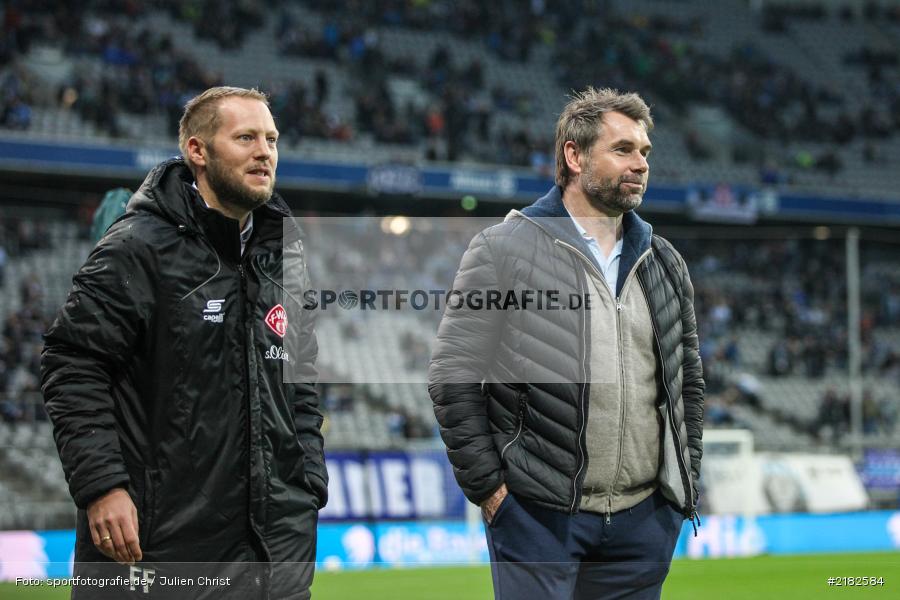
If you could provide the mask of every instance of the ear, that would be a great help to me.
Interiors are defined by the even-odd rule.
[[[192,136],[187,143],[187,154],[184,158],[195,166],[200,166],[205,167],[208,160],[208,152],[206,144],[197,136]]]
[[[580,175],[582,168],[580,164],[580,160],[583,154],[578,147],[573,141],[566,141],[564,147],[564,154],[569,172],[573,175]]]

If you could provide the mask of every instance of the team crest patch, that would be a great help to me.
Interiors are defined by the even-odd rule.
[[[265,322],[272,331],[284,339],[288,324],[286,312],[282,305],[278,304],[270,310],[265,318]]]

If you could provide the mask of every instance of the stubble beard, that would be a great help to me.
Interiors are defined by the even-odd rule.
[[[272,195],[275,180],[274,171],[270,177],[270,184],[266,190],[257,190],[249,187],[237,178],[228,170],[222,167],[220,162],[216,160],[214,151],[210,145],[209,150],[210,159],[207,165],[207,183],[220,202],[224,205],[229,205],[242,210],[251,211],[267,203]]]
[[[621,177],[614,183],[611,178],[597,178],[590,170],[584,170],[581,175],[580,179],[582,190],[588,201],[594,208],[604,213],[614,212],[619,213],[629,212],[635,209],[641,204],[643,193],[624,192],[620,185],[625,182]]]

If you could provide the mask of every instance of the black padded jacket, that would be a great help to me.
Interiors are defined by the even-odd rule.
[[[92,544],[84,511],[89,502],[117,486],[129,490],[139,513],[140,541],[146,562],[228,562],[255,559],[277,563],[309,561],[315,546],[316,512],[327,500],[327,483],[314,366],[317,350],[311,311],[302,312],[300,302],[308,278],[300,232],[283,200],[276,196],[254,212],[254,233],[242,256],[237,222],[205,206],[182,159],[174,159],[155,167],[129,203],[126,214],[112,225],[75,276],[69,297],[46,335],[42,361],[42,389],[70,491],[78,508],[75,561],[107,561]],[[295,582],[288,577],[278,597],[292,597]]]
[[[504,482],[513,493],[545,507],[574,513],[578,511],[587,461],[586,426],[590,392],[590,310],[473,310],[464,306],[459,310],[446,309],[435,341],[429,373],[429,390],[443,438],[458,481],[468,499],[479,505]],[[685,263],[669,242],[653,234],[651,227],[633,212],[624,214],[624,241],[619,273],[619,288],[633,266],[650,308],[657,354],[662,369],[657,403],[661,421],[660,489],[687,517],[694,518],[702,448],[704,386],[693,303],[693,289]],[[473,290],[499,290],[504,298],[509,290],[556,290],[560,299],[586,293],[586,269],[599,269],[564,208],[559,187],[554,187],[548,194],[521,212],[514,211],[501,223],[475,236],[461,261],[453,287],[466,295]]]

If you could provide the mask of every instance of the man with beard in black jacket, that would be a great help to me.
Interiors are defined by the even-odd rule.
[[[278,133],[265,96],[256,90],[218,86],[188,101],[180,123],[179,144],[183,156],[156,166],[129,202],[126,214],[111,226],[74,278],[70,296],[47,333],[42,360],[42,389],[70,491],[78,508],[74,574],[126,578],[126,585],[73,586],[73,598],[123,597],[124,593],[165,597],[308,599],[315,558],[317,512],[327,500],[327,483],[314,366],[317,348],[310,311],[299,310],[308,279],[301,233],[284,201],[274,192]]]
[[[652,119],[647,105],[637,94],[590,88],[572,98],[558,119],[556,136],[557,184],[546,196],[475,237],[462,259],[453,287],[463,298],[482,297],[489,302],[448,304],[434,345],[428,388],[457,479],[469,500],[482,507],[491,558],[496,599],[658,599],[684,519],[695,520],[702,442],[704,389],[691,282],[682,257],[634,212],[641,202],[648,180]]]

